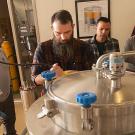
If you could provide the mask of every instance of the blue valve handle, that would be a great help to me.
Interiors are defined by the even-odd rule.
[[[48,81],[52,80],[53,76],[54,78],[56,74],[54,71],[47,70],[49,71],[43,71],[41,74],[41,76],[47,80]]]
[[[84,92],[80,93],[76,95],[76,99],[77,103],[81,104],[83,107],[90,107],[92,103],[94,103],[95,102],[97,98],[95,94],[91,92]]]
[[[110,64],[110,61],[109,60],[105,60],[104,63],[108,65]]]
[[[106,60],[102,63],[107,66],[106,67],[110,68],[109,67],[110,63],[109,59]]]

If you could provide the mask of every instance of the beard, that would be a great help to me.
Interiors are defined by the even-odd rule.
[[[53,41],[53,48],[54,54],[58,57],[62,57],[68,60],[69,59],[73,57],[73,34],[70,39],[62,41],[58,41],[54,36]]]

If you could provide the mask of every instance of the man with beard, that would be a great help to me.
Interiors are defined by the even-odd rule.
[[[53,33],[53,39],[46,41],[40,44],[36,49],[33,60],[33,64],[37,64],[44,63],[44,65],[40,66],[33,66],[32,69],[32,79],[35,83],[35,84],[39,85],[43,84],[45,79],[42,77],[41,73],[47,70],[52,70],[56,73],[56,77],[58,77],[62,75],[64,70],[86,70],[91,69],[91,67],[94,62],[94,57],[93,52],[90,46],[83,41],[74,38],[73,36],[73,32],[74,26],[71,14],[68,11],[64,10],[60,10],[53,14],[53,15],[51,19],[51,25]]]
[[[120,51],[119,46],[118,40],[113,38],[110,38],[109,36],[111,25],[111,23],[109,19],[105,17],[101,17],[97,20],[96,33],[92,38],[91,38],[87,41],[93,49],[93,50],[96,60],[97,62],[97,60],[101,55],[111,52],[116,52]]]

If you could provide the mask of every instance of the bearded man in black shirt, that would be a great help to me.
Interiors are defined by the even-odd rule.
[[[51,70],[55,72],[57,77],[61,76],[65,70],[86,70],[91,69],[92,65],[94,62],[94,56],[92,48],[85,42],[80,40],[73,37],[73,32],[74,26],[71,14],[68,11],[64,10],[60,10],[53,14],[53,15],[51,19],[51,25],[53,33],[53,39],[43,42],[37,47],[34,55],[33,62],[35,64],[45,63],[45,65],[43,66],[33,66],[32,69],[32,79],[35,83],[36,85],[40,85],[44,83],[45,80],[41,74],[43,72],[47,70]]]

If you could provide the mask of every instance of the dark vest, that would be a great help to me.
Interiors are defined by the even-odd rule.
[[[55,52],[53,52],[53,42],[52,40],[48,40],[48,41],[42,43],[41,46],[42,49],[44,53],[43,52],[44,56],[42,56],[44,61],[42,61],[49,65],[51,65],[55,63],[57,63],[65,70],[84,70],[85,64],[87,64],[87,62],[86,62],[87,60],[85,62],[84,56],[86,51],[86,47],[85,42],[78,40],[74,39],[73,46],[73,58],[72,58],[68,61],[66,61],[64,57],[62,58],[58,58],[55,54]],[[50,68],[48,65],[48,69]]]

